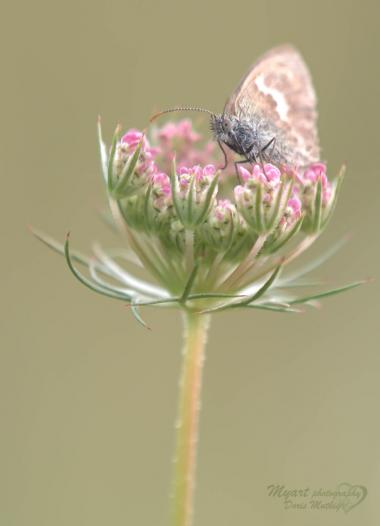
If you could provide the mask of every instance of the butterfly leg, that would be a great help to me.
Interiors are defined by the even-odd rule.
[[[270,155],[269,153],[270,157],[273,153],[275,147],[276,141],[276,137],[274,137],[261,149],[260,153],[261,153],[265,152],[271,145]]]
[[[258,157],[259,155],[260,164],[264,174],[266,176],[263,153],[271,146],[271,150],[269,155],[264,154],[266,158],[270,160],[270,157],[273,153],[276,142],[276,137],[273,137],[260,151]]]
[[[223,153],[224,157],[224,165],[219,169],[223,170],[227,167],[228,163],[228,160],[227,155],[223,147],[221,142],[219,141],[217,141],[220,148]]]

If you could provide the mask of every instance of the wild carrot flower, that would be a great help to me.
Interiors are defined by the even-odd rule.
[[[70,249],[68,237],[63,247],[39,232],[34,233],[54,249],[63,253],[70,270],[78,280],[93,291],[128,303],[137,320],[145,325],[139,310],[144,306],[179,307],[185,313],[186,335],[184,366],[181,384],[173,492],[173,526],[189,526],[191,519],[199,399],[205,336],[210,313],[233,308],[263,309],[268,311],[296,313],[302,304],[315,305],[315,301],[359,285],[361,281],[331,290],[295,295],[309,284],[304,279],[307,269],[287,275],[283,271],[286,266],[316,241],[330,220],[336,203],[343,174],[343,169],[335,179],[328,177],[325,163],[319,162],[303,168],[269,164],[240,165],[238,175],[230,168],[222,177],[214,146],[193,129],[191,121],[183,120],[153,129],[149,137],[139,130],[131,129],[122,134],[117,127],[109,148],[103,141],[99,121],[99,140],[102,171],[112,214],[116,224],[126,233],[128,248],[115,254],[94,246],[94,257],[88,258]],[[151,274],[151,282],[136,277],[128,270],[127,262],[137,262]],[[87,268],[87,275],[78,270],[77,263]]]

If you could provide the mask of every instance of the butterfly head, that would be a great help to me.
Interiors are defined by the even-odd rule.
[[[253,149],[253,148],[258,141],[257,133],[255,129],[254,123],[250,123],[242,120],[235,116],[225,112],[221,114],[211,116],[210,124],[215,140],[225,144],[237,154],[247,156]]]
[[[216,114],[211,116],[210,121],[210,127],[213,133],[216,140],[223,143],[228,144],[231,142],[231,138],[234,134],[236,126],[235,118],[228,114],[224,113],[222,114]]]

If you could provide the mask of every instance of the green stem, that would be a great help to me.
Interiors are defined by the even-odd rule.
[[[185,234],[185,253],[186,269],[187,273],[191,272],[193,268],[194,264],[194,231],[190,229],[186,229]]]
[[[180,384],[178,415],[176,427],[176,447],[174,461],[174,473],[172,489],[172,513],[171,522],[172,526],[191,526],[192,522],[194,489],[195,485],[195,472],[198,431],[198,424],[200,407],[202,374],[205,347],[210,316],[197,314],[186,311],[184,315],[184,322],[185,332],[184,337],[185,343],[183,351],[183,366]]]

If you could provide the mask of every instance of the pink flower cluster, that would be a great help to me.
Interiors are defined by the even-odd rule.
[[[161,172],[157,172],[152,174],[151,178],[153,191],[156,196],[160,196],[171,197],[171,188],[170,179],[167,174]]]
[[[182,140],[190,145],[200,140],[201,136],[193,130],[192,123],[189,119],[185,119],[178,122],[179,123],[170,122],[165,125],[160,129],[158,133],[158,137],[162,143],[168,145],[174,140],[182,139]]]
[[[268,208],[274,203],[281,185],[281,171],[274,165],[268,163],[263,166],[256,164],[252,166],[250,170],[242,166],[239,167],[239,174],[244,184],[236,186],[234,190],[236,201],[242,203],[246,202],[249,207],[253,205],[253,192],[259,184],[264,190],[262,197],[263,204]],[[302,203],[294,190],[288,201],[283,216],[279,223],[284,226],[291,226],[301,215]]]
[[[257,185],[258,183],[262,183],[266,185],[268,189],[272,188],[276,188],[280,183],[281,173],[279,169],[275,166],[269,163],[264,166],[264,171],[262,166],[258,164],[253,165],[250,171],[244,167],[240,165],[239,168],[239,173],[244,183],[249,187]]]
[[[185,119],[176,123],[170,122],[157,130],[154,137],[158,145],[158,162],[161,163],[164,170],[170,170],[174,157],[176,160],[176,164],[179,168],[198,165],[205,165],[209,163],[213,156],[215,149],[215,144],[211,141],[204,143],[201,135],[194,131],[191,120]]]
[[[215,175],[217,171],[216,167],[212,164],[208,164],[202,168],[200,165],[195,165],[191,167],[182,166],[177,169],[177,172],[180,190],[184,193],[186,193],[192,180],[195,179],[195,190],[199,192],[208,187]]]
[[[226,224],[230,223],[236,215],[236,206],[228,199],[219,199],[214,207],[211,219],[211,222],[214,227],[219,227]]]
[[[176,158],[177,172],[181,175],[191,171],[198,172],[204,170],[202,177],[215,174],[216,169],[209,164],[215,145],[211,142],[202,145],[201,136],[194,131],[190,120],[183,120],[177,123],[169,123],[157,130],[154,136],[158,146],[152,147],[147,138],[142,132],[136,129],[130,129],[123,135],[117,146],[115,158],[115,173],[120,175],[126,163],[141,143],[141,150],[139,162],[136,168],[136,174],[154,177],[155,184],[161,178],[163,173],[171,173],[173,159]],[[165,185],[164,193],[168,193],[168,185]],[[200,169],[200,165],[206,165],[204,169]],[[197,180],[201,181],[197,174]]]
[[[155,158],[159,152],[159,149],[151,147],[147,139],[141,131],[135,129],[131,129],[123,135],[119,144],[117,159],[120,159],[121,162],[125,164],[126,160],[133,154],[141,142],[142,144],[140,157],[140,161],[137,167],[137,173],[141,174],[146,173],[153,173],[158,169],[154,161]]]
[[[183,120],[177,123],[169,123],[154,131],[154,137],[157,143],[156,147],[151,146],[146,136],[138,130],[132,129],[125,133],[117,145],[115,159],[118,176],[139,145],[141,146],[140,157],[131,181],[133,188],[138,189],[150,184],[154,210],[160,213],[165,211],[165,217],[173,217],[182,213],[184,218],[193,217],[192,207],[199,212],[206,201],[207,192],[215,178],[217,169],[210,154],[214,147],[208,143],[200,150],[196,148],[201,142],[201,136],[193,130],[191,121]],[[255,232],[270,233],[277,224],[282,232],[286,231],[304,215],[314,218],[318,181],[322,186],[322,207],[328,210],[334,194],[332,185],[327,178],[325,164],[318,162],[301,171],[283,167],[278,167],[270,163],[239,166],[240,183],[233,187],[234,201],[217,198],[217,186],[210,205],[210,216],[206,217],[216,229],[236,220],[240,224],[247,223]],[[169,175],[173,169],[172,162],[176,155],[176,178],[174,191]],[[227,177],[229,181],[236,181],[236,174]],[[176,208],[173,208],[173,200],[177,196]],[[219,186],[223,188],[223,179]],[[171,195],[175,190],[176,196]]]
[[[331,199],[332,195],[332,184],[328,180],[326,172],[326,164],[319,162],[318,163],[314,163],[307,167],[307,169],[302,173],[296,173],[297,179],[299,184],[295,186],[297,192],[302,192],[307,193],[315,188],[319,180],[321,181],[322,185],[322,200],[324,205],[328,205]]]
[[[152,175],[157,172],[170,173],[173,168],[173,160],[175,159],[177,171],[185,170],[190,167],[205,166],[207,171],[210,166],[210,161],[215,164],[215,143],[211,141],[204,142],[201,135],[195,131],[190,120],[185,119],[175,123],[170,122],[152,132],[152,136],[155,146],[151,146],[147,137],[140,131],[136,129],[130,129],[123,135],[117,146],[115,158],[115,172],[119,176],[129,157],[133,154],[137,147],[141,144],[141,155],[136,170],[136,175]]]
[[[288,201],[284,215],[279,224],[288,226],[292,224],[301,217],[302,210],[309,208],[314,200],[318,181],[321,181],[322,187],[322,203],[324,207],[329,205],[333,196],[332,185],[328,180],[326,172],[326,164],[319,162],[311,165],[302,171],[289,170],[289,174],[294,175],[294,183],[291,196]],[[263,167],[258,164],[253,165],[250,170],[242,166],[239,167],[239,174],[244,185],[239,185],[234,188],[236,199],[240,199],[244,194],[247,198],[246,190],[254,189],[259,183],[265,190],[263,197],[263,202],[267,205],[271,204],[281,183],[281,173],[279,168],[267,162]]]
[[[228,199],[222,199],[218,201],[214,211],[214,215],[217,220],[221,222],[225,222],[229,215],[235,213],[235,205]]]

